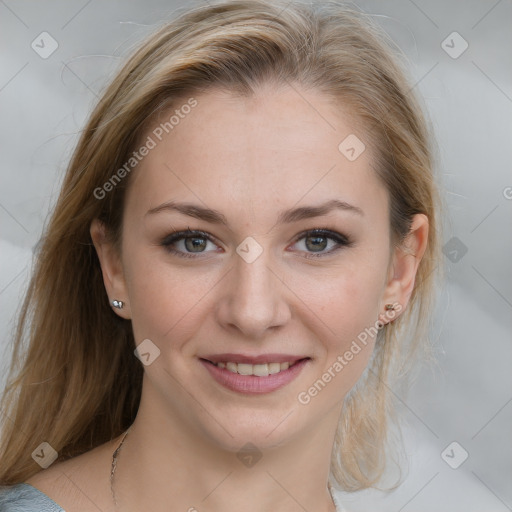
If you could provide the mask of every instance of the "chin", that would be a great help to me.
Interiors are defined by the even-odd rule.
[[[278,447],[288,442],[298,435],[307,425],[301,427],[298,423],[298,412],[291,407],[287,409],[281,407],[277,410],[272,411],[261,407],[243,411],[238,407],[233,410],[233,414],[227,414],[223,416],[224,420],[219,423],[212,421],[202,425],[203,434],[224,450],[237,453],[243,447],[250,443],[262,451]]]

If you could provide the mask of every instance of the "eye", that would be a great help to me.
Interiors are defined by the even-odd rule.
[[[191,258],[197,257],[194,255],[213,251],[207,251],[208,244],[212,245],[214,249],[218,248],[213,242],[211,236],[204,232],[200,231],[194,231],[190,230],[171,233],[162,240],[161,245],[165,247],[170,252],[180,257]]]
[[[217,251],[218,247],[214,242],[212,236],[205,232],[196,230],[190,230],[185,231],[175,232],[168,235],[162,240],[161,245],[165,247],[167,251],[180,257],[189,258],[196,258],[196,255]],[[315,229],[301,233],[296,239],[294,245],[304,246],[298,250],[308,253],[305,258],[313,258],[327,256],[337,251],[343,247],[353,245],[348,237],[340,233],[325,229]],[[211,250],[207,250],[209,243],[211,246]]]
[[[303,250],[307,253],[306,257],[309,258],[321,257],[332,254],[344,247],[352,245],[352,243],[348,237],[340,233],[324,229],[315,229],[300,234],[296,240],[295,245],[302,245],[303,249],[298,250]]]

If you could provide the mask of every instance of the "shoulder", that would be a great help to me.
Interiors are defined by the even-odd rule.
[[[13,486],[0,488],[0,512],[63,512],[63,509],[47,496],[29,484],[21,483]]]
[[[65,461],[54,464],[48,468],[37,473],[27,480],[28,487],[32,486],[59,508],[53,509],[49,508],[19,509],[21,511],[29,510],[49,512],[58,511],[74,512],[78,511],[83,512],[103,510],[108,512],[111,503],[110,484],[110,473],[111,441],[81,455]],[[17,512],[18,509],[12,509],[12,512]],[[0,505],[0,512],[4,511]],[[11,512],[10,508],[4,512]]]

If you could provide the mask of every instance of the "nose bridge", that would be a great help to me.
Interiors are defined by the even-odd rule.
[[[230,274],[229,281],[219,307],[220,322],[227,326],[235,326],[248,337],[260,337],[267,329],[284,324],[288,317],[288,310],[282,288],[283,285],[271,269],[267,251],[263,251],[261,255],[251,262],[246,261],[242,256],[235,255],[234,267]]]

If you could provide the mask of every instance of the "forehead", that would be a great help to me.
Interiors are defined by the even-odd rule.
[[[373,158],[365,134],[347,110],[320,92],[303,90],[297,86],[267,87],[259,88],[252,96],[241,97],[225,91],[215,90],[193,96],[196,103],[192,109],[179,107],[191,103],[189,98],[175,104],[172,110],[162,113],[146,135],[154,140],[155,146],[139,165],[128,193],[128,201],[136,196],[131,207],[149,209],[163,202],[178,199],[195,200],[221,210],[231,207],[247,211],[264,206],[268,217],[272,216],[271,204],[279,210],[301,202],[312,204],[335,198],[373,209],[387,205],[387,194],[372,168]]]

